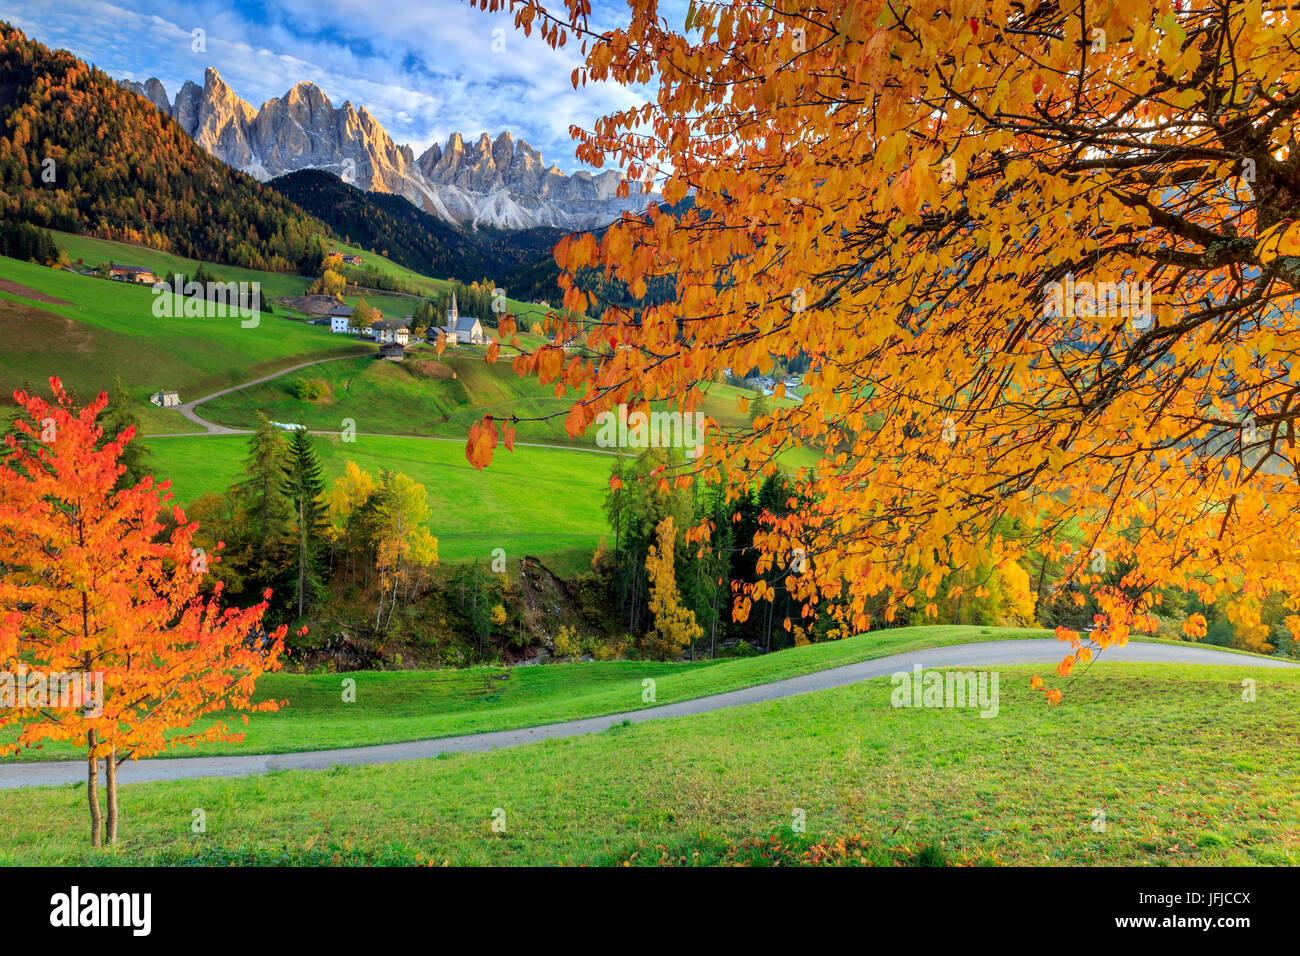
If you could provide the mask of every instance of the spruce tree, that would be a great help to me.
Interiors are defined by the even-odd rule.
[[[110,401],[102,415],[101,426],[103,430],[101,445],[113,441],[129,426],[135,426],[135,438],[124,445],[117,464],[125,466],[126,470],[119,478],[115,487],[120,489],[134,487],[152,468],[151,454],[141,440],[139,415],[136,404],[125,388],[120,376],[115,377],[114,385]]]
[[[299,617],[324,591],[323,548],[325,521],[322,499],[325,487],[322,468],[311,437],[304,427],[293,432],[288,443],[287,457],[283,468],[281,488],[291,507],[291,521],[296,524],[297,561],[296,574],[296,588]]]
[[[288,448],[282,435],[260,411],[258,427],[250,439],[245,464],[245,478],[236,486],[256,537],[251,550],[254,556],[253,573],[263,587],[274,577],[274,549],[287,530],[289,518],[289,503],[281,487],[282,476],[288,456]]]

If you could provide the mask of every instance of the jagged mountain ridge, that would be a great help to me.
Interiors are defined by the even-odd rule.
[[[364,105],[356,110],[349,100],[336,109],[318,86],[304,81],[256,109],[230,89],[214,68],[207,68],[202,87],[188,80],[172,101],[160,80],[120,82],[174,119],[195,142],[222,161],[262,181],[305,168],[323,169],[362,189],[404,196],[418,207],[454,225],[523,229],[546,225],[568,230],[597,228],[616,219],[624,211],[642,211],[650,197],[617,198],[619,174],[613,170],[595,175],[582,171],[567,176],[554,165],[545,166],[540,153],[507,131],[493,139],[484,133],[470,146],[458,132],[451,135],[444,147],[436,144],[417,157],[409,146],[397,144]]]
[[[0,220],[147,245],[185,257],[254,269],[309,274],[321,267],[320,235],[329,235],[329,227],[307,215],[275,191],[242,175],[204,150],[144,100],[123,90],[113,78],[63,50],[52,50],[0,20]],[[59,157],[50,177],[32,175],[32,165],[42,157]]]
[[[485,226],[474,230],[453,226],[414,206],[403,196],[358,190],[325,170],[303,169],[274,178],[268,185],[306,212],[320,219],[340,236],[364,248],[382,252],[387,258],[420,273],[471,282],[490,276],[496,281],[522,267],[551,271],[553,279],[542,297],[557,298],[554,279],[559,274],[551,251],[564,232],[546,227],[506,232]]]

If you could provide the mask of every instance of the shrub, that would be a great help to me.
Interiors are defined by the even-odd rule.
[[[295,396],[301,400],[314,402],[332,398],[332,385],[323,379],[315,378],[311,379],[301,379],[296,381],[293,388]]]
[[[572,626],[562,625],[553,639],[554,653],[556,657],[570,657],[580,655],[583,649],[581,640]]]

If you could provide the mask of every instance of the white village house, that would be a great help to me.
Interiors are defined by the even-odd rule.
[[[333,333],[346,333],[350,330],[351,322],[351,307],[341,304],[331,308],[328,314],[330,322],[330,331]]]
[[[161,390],[150,396],[150,402],[160,407],[174,407],[182,404],[179,398],[178,392],[174,390]]]
[[[395,320],[381,320],[371,323],[370,334],[379,344],[396,343],[404,346],[408,343],[409,335],[409,328],[404,324]]]
[[[445,336],[447,345],[486,344],[487,340],[480,320],[474,317],[460,317],[455,292],[453,291],[451,300],[447,313],[447,324],[444,328],[430,327],[425,338],[431,343],[435,343],[440,334]]]

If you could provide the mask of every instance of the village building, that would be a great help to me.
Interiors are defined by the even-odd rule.
[[[400,362],[404,360],[405,356],[405,346],[398,342],[390,342],[381,346],[379,352],[380,359]]]
[[[453,291],[447,314],[447,325],[442,328],[430,327],[426,335],[428,342],[435,343],[440,333],[445,336],[447,345],[486,344],[487,340],[480,320],[474,317],[460,317],[455,292]]]
[[[351,328],[351,307],[341,304],[331,308],[328,314],[330,329],[332,333],[348,333]]]
[[[371,323],[370,334],[380,344],[395,343],[405,346],[409,339],[409,330],[405,324],[395,320],[380,320]]]
[[[160,407],[175,407],[182,404],[177,391],[173,390],[159,390],[150,397],[150,402]]]

